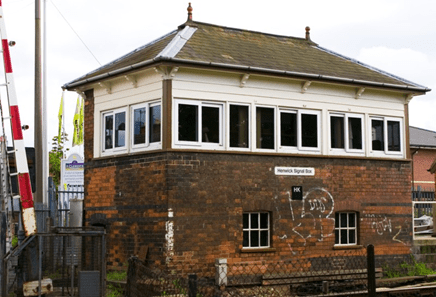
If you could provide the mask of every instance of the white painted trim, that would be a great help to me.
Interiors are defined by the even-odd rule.
[[[123,153],[128,151],[130,142],[129,137],[130,131],[129,126],[130,116],[129,118],[128,106],[125,107],[101,112],[100,119],[101,117],[101,132],[100,136],[101,142],[101,152],[102,156],[118,154]],[[115,147],[115,115],[119,113],[125,112],[125,139],[124,141],[125,145],[121,147]],[[105,149],[105,118],[111,115],[113,116],[113,126],[112,145],[112,149]]]
[[[204,101],[191,100],[183,99],[174,99],[173,103],[173,119],[174,119],[172,128],[173,144],[173,148],[179,148],[194,147],[198,149],[225,150],[224,139],[224,135],[223,131],[224,127],[224,103],[220,102]],[[178,131],[179,115],[178,109],[180,104],[188,105],[197,106],[197,141],[184,141],[178,139],[179,135]],[[218,108],[219,112],[219,143],[203,142],[202,139],[202,115],[203,117],[202,107],[211,107]]]

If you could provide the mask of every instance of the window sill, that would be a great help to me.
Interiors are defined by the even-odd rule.
[[[334,250],[338,250],[355,249],[361,249],[365,248],[361,245],[334,245],[333,248]]]
[[[242,253],[263,253],[276,252],[276,249],[274,248],[243,248],[239,251]]]

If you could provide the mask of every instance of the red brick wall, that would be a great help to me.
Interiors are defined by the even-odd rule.
[[[130,255],[138,254],[142,246],[149,247],[149,259],[163,264],[168,256],[177,268],[188,267],[185,262],[206,263],[206,267],[212,272],[215,258],[228,258],[230,263],[257,260],[278,260],[301,255],[334,254],[334,212],[344,210],[357,211],[359,215],[359,245],[375,244],[377,255],[401,256],[410,254],[411,232],[410,163],[398,161],[368,161],[345,159],[335,159],[221,154],[162,152],[148,155],[112,158],[88,162],[85,175],[87,190],[85,209],[87,224],[106,224],[108,232],[108,264],[112,267],[119,266],[126,262]],[[272,251],[248,253],[242,251],[242,215],[243,211],[270,211],[272,218]],[[274,166],[315,167],[316,176],[296,177],[274,175]],[[167,254],[166,225],[169,219],[174,224],[174,253]],[[289,195],[292,186],[303,186],[304,201],[291,201]],[[168,219],[168,208],[174,210],[174,218]]]
[[[179,159],[168,165],[168,179],[174,181],[168,183],[169,206],[174,210],[175,242],[174,263],[188,260],[202,263],[206,259],[212,269],[214,258],[228,258],[229,263],[243,261],[284,259],[301,255],[334,254],[334,212],[348,210],[359,212],[359,244],[365,246],[371,243],[376,246],[376,254],[393,256],[410,254],[411,234],[411,199],[410,186],[411,168],[409,162],[287,157],[271,156],[251,156],[224,154],[172,154]],[[248,253],[242,251],[242,212],[247,211],[263,211],[270,211],[272,218],[272,247],[276,250],[270,252]],[[274,174],[274,166],[305,167],[315,167],[316,176],[304,177],[278,176]],[[290,201],[289,192],[292,186],[303,186],[304,201]]]
[[[419,149],[418,152],[413,155],[413,173],[414,187],[416,188],[419,186],[424,189],[427,189],[431,191],[435,189],[434,179],[435,181],[435,176],[428,171],[436,158],[436,150]]]

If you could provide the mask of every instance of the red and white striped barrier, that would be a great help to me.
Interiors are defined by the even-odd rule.
[[[6,85],[10,110],[12,133],[18,180],[19,191],[22,213],[22,217],[24,229],[27,236],[37,233],[36,224],[36,220],[33,196],[31,187],[30,178],[24,142],[16,92],[9,49],[9,45],[6,34],[6,30],[4,20],[2,2],[0,1],[0,32],[5,72]]]

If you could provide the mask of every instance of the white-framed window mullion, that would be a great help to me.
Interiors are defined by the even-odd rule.
[[[321,113],[320,111],[310,110],[299,110],[298,113],[298,129],[298,150],[303,151],[305,151],[320,152],[321,144]],[[306,116],[316,116],[316,146],[311,146],[306,143],[304,143],[304,137],[305,131],[307,128],[307,126],[303,125],[303,117],[305,117]]]
[[[365,150],[365,141],[364,116],[361,114],[345,114],[345,147],[346,152],[351,153],[353,153],[364,154]],[[357,132],[350,131],[351,127],[350,126],[350,119],[359,119],[360,125],[359,123],[360,129],[360,149],[356,148],[350,147],[350,144],[355,137],[357,136],[352,134]]]

